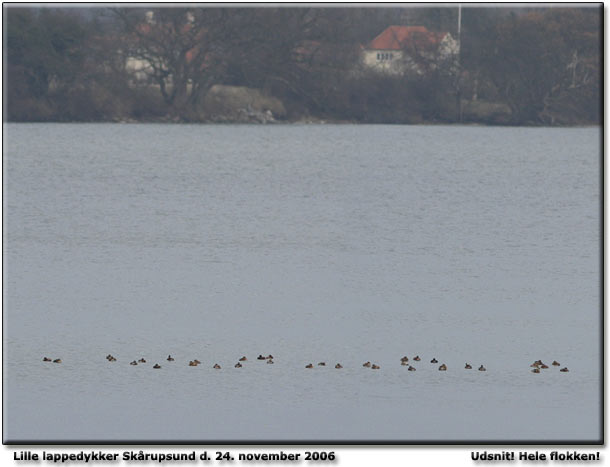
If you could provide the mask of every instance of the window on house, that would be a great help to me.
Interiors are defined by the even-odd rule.
[[[377,53],[377,60],[380,61],[393,60],[393,53]]]

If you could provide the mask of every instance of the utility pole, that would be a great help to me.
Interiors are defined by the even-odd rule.
[[[458,122],[462,123],[462,110],[461,87],[461,4],[458,4],[458,20],[457,39],[458,45],[457,68],[456,85]]]

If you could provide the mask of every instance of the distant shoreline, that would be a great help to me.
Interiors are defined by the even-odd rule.
[[[327,125],[347,125],[380,126],[388,125],[395,126],[445,126],[511,128],[519,127],[524,128],[601,128],[601,123],[585,123],[577,125],[547,124],[482,123],[478,122],[421,122],[417,123],[401,122],[365,122],[325,119],[297,120],[282,120],[271,123],[252,122],[187,121],[174,121],[166,119],[145,119],[139,120],[127,119],[116,121],[109,120],[87,121],[78,120],[70,121],[41,121],[3,120],[3,124],[117,124],[122,125],[153,124],[176,125],[235,126],[304,126]]]

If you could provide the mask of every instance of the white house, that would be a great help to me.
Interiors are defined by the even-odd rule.
[[[365,68],[372,69],[378,72],[399,75],[411,72],[422,75],[443,65],[449,65],[448,71],[452,70],[459,53],[459,43],[447,32],[436,32],[430,31],[424,26],[406,26],[394,25],[387,28],[370,42],[367,46],[363,47],[362,56],[362,63]]]

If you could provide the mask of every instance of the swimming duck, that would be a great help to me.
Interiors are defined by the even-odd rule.
[[[239,362],[237,362],[235,366],[235,368],[242,368],[242,364]]]
[[[553,367],[554,366],[560,366],[560,363],[555,360],[552,362]]]
[[[221,366],[217,364],[214,364],[213,368],[216,369],[221,369]]]
[[[324,362],[320,362],[319,361],[318,366],[326,366],[326,363]]]
[[[563,367],[565,368],[560,369],[560,372],[569,372],[568,368],[567,367]]]
[[[416,368],[412,367],[414,366],[409,366],[408,371],[416,371]]]
[[[466,363],[465,365],[465,369],[472,369],[472,366],[470,364]]]
[[[408,362],[409,360],[407,356],[405,356],[401,358],[401,362]]]
[[[431,361],[431,363],[437,363],[439,362],[435,359],[437,358],[433,358]]]
[[[197,366],[197,363],[194,361],[189,361],[189,366]]]
[[[266,363],[269,364],[274,364],[274,361],[272,359],[268,359]]]
[[[273,356],[270,354],[265,358],[269,359],[273,359]]]
[[[152,367],[155,369],[159,369],[162,367],[158,364],[156,364]]]
[[[439,367],[439,371],[445,371],[447,370],[447,366],[445,364],[441,364]]]
[[[368,361],[364,363],[363,366],[364,367],[371,367],[371,363],[372,362]]]
[[[380,366],[379,366],[375,364],[373,364],[371,368],[374,369],[380,369]]]
[[[419,361],[421,360],[419,356],[417,356],[412,359],[415,361]]]
[[[170,356],[172,355],[168,355],[167,360],[168,361],[174,361],[176,360],[172,357]]]
[[[111,354],[108,354],[106,357],[107,360],[111,360],[111,358],[113,358]]]
[[[407,361],[401,361],[401,365],[403,366],[407,366],[409,365]]]
[[[541,364],[540,367],[542,369],[548,369],[549,367],[545,364]]]
[[[142,359],[138,360],[139,363],[146,363],[146,360],[144,358],[140,358]]]
[[[247,361],[247,360],[246,356],[244,356],[238,360],[241,362],[242,361]]]
[[[52,362],[52,359],[45,357],[43,357],[43,361],[46,362]]]
[[[267,358],[259,354],[260,355],[256,358],[259,360],[264,360]]]
[[[307,367],[304,367],[310,369],[313,368],[313,364],[311,363],[305,366]]]
[[[336,369],[340,369],[344,367],[339,363],[338,362],[335,366]]]
[[[478,369],[478,371],[486,371],[486,369],[482,364]]]
[[[202,363],[198,360],[196,359],[192,361],[198,365]]]
[[[540,373],[540,369],[539,368],[535,368],[530,371],[533,373]]]
[[[58,359],[53,360],[53,363],[62,363],[62,360],[60,358],[56,358]]]
[[[134,359],[134,361],[130,362],[130,365],[137,365],[137,363]]]

